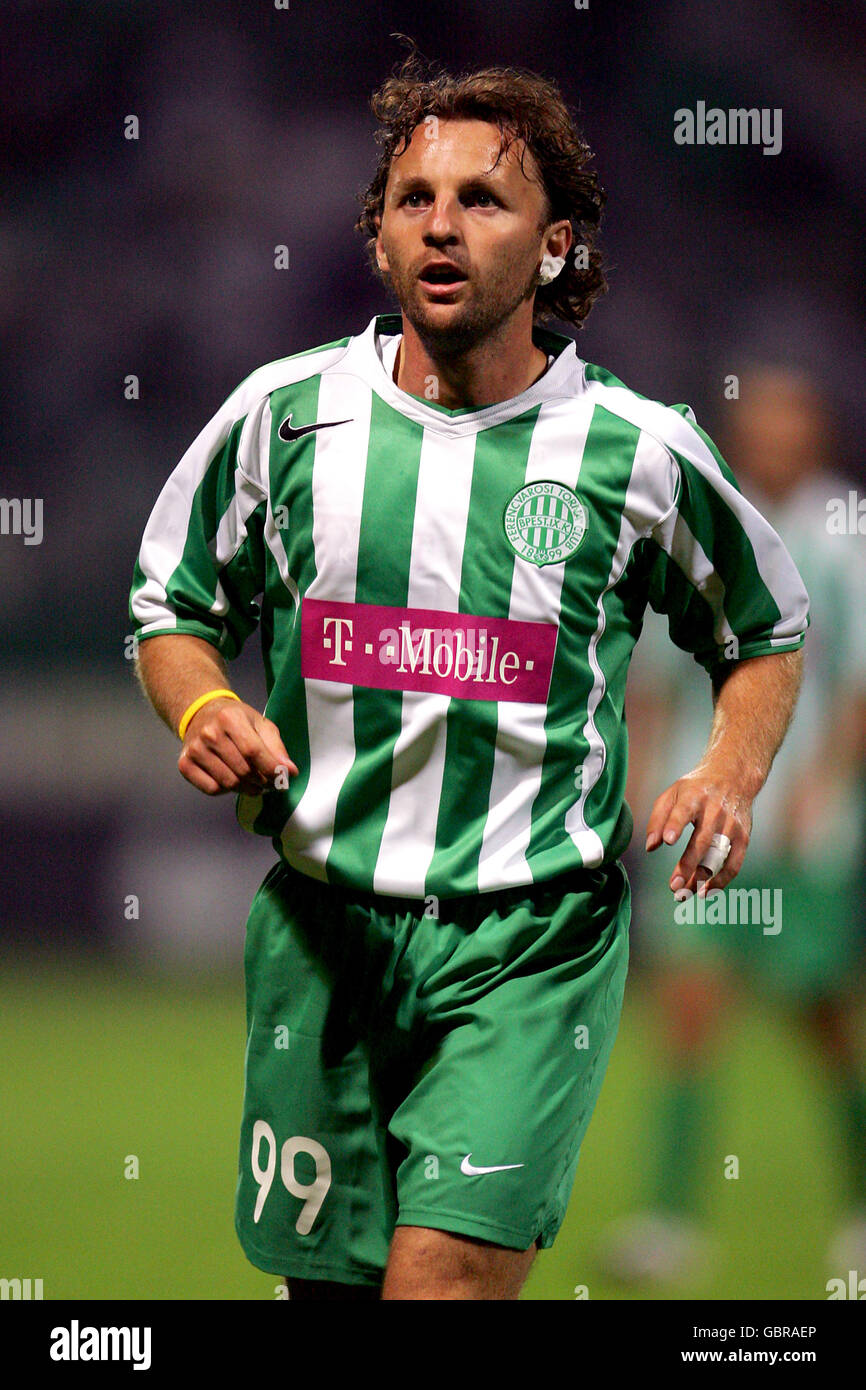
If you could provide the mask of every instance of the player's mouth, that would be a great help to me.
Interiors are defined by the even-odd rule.
[[[434,261],[425,266],[419,274],[419,282],[428,294],[437,299],[446,299],[455,293],[469,278],[453,263],[445,261]]]

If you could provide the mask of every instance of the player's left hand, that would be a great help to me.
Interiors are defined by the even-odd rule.
[[[674,894],[699,892],[702,896],[712,890],[724,888],[740,871],[749,842],[752,822],[752,798],[731,783],[730,779],[707,765],[703,765],[672,784],[655,801],[648,823],[646,849],[650,853],[663,844],[674,845],[687,825],[692,823],[694,830],[671,876],[670,887]],[[714,874],[701,864],[716,834],[724,835],[731,841],[731,848],[723,864]]]

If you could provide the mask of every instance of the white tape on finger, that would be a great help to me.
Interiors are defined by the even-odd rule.
[[[716,874],[722,867],[727,859],[731,849],[731,840],[723,834],[714,834],[709,846],[699,864],[708,870],[711,876]]]

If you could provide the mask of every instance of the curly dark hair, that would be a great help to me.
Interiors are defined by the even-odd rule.
[[[534,320],[556,317],[581,328],[595,300],[605,293],[607,288],[597,237],[606,195],[591,164],[593,153],[581,135],[556,83],[531,71],[510,67],[490,67],[454,77],[426,62],[410,39],[411,50],[402,64],[371,97],[371,108],[380,125],[375,138],[383,146],[378,166],[369,187],[358,196],[363,208],[355,225],[367,238],[367,249],[373,269],[379,274],[375,256],[376,216],[381,216],[391,160],[404,152],[416,127],[429,115],[444,119],[477,119],[499,126],[501,159],[514,141],[520,141],[530,150],[536,162],[548,203],[548,222],[568,219],[575,237],[562,272],[551,284],[537,288],[534,305]]]

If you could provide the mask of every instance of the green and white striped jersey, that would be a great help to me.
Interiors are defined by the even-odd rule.
[[[668,615],[671,637],[710,671],[721,660],[796,649],[803,641],[809,603],[800,577],[779,537],[739,492],[733,476],[686,406],[669,407],[642,398],[605,371],[579,359],[572,339],[536,327],[535,342],[555,359],[541,378],[521,395],[481,409],[450,410],[397,389],[392,373],[402,327],[400,315],[381,315],[361,334],[263,367],[241,384],[194,442],[166,483],[145,530],[130,606],[138,637],[185,632],[208,640],[230,659],[259,623],[269,694],[267,708],[300,772],[287,789],[238,799],[241,824],[269,836],[294,868],[335,884],[416,898],[496,890],[615,859],[631,837],[631,817],[624,800],[628,742],[623,713],[627,668],[647,603]]]

